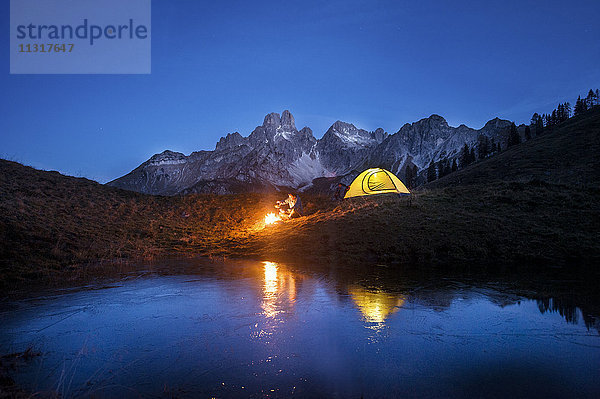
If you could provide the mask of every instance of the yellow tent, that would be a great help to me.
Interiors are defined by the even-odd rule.
[[[371,195],[389,193],[406,194],[410,194],[410,192],[406,187],[393,173],[381,168],[371,168],[358,175],[351,184],[344,197],[345,198],[349,198],[359,196]]]

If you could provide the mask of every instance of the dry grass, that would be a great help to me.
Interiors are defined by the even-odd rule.
[[[319,211],[302,219],[275,226],[257,235],[264,258],[282,261],[337,264],[376,263],[449,267],[480,267],[489,265],[518,266],[580,266],[593,265],[600,260],[599,236],[600,208],[596,199],[597,191],[574,192],[563,187],[541,186],[537,184],[500,183],[496,185],[460,187],[418,192],[412,199],[392,197],[371,198],[366,200],[360,198],[341,204],[331,211]]]

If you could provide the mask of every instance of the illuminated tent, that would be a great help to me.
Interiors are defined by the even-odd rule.
[[[358,175],[351,184],[344,197],[347,198],[361,196],[390,193],[403,194],[410,194],[410,191],[406,187],[393,173],[381,168],[371,168]]]

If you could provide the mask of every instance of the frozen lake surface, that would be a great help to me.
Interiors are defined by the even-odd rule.
[[[595,299],[573,304],[565,298],[500,282],[438,277],[410,277],[382,268],[359,274],[349,270],[309,270],[268,262],[233,262],[224,264],[205,261],[170,261],[170,272],[153,272],[68,288],[46,290],[5,300],[0,307],[0,348],[3,354],[22,351],[31,346],[43,354],[11,372],[18,385],[34,392],[54,391],[66,397],[356,397],[600,397],[600,338]],[[171,272],[184,262],[181,272]]]

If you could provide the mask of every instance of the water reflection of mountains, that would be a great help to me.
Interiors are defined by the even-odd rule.
[[[265,298],[265,313],[275,313],[275,301],[287,301],[287,307],[294,302],[311,282],[320,282],[336,291],[337,300],[344,302],[351,301],[362,314],[366,322],[381,323],[390,315],[398,311],[407,303],[416,304],[440,311],[447,309],[458,299],[465,300],[481,297],[500,307],[517,304],[523,300],[535,300],[541,313],[555,312],[561,315],[567,323],[578,324],[581,318],[587,329],[596,329],[600,334],[600,293],[597,289],[599,278],[598,274],[570,273],[559,270],[531,271],[450,271],[405,269],[368,265],[361,269],[331,266],[286,265],[269,262],[236,261],[218,262],[203,260],[178,260],[152,265],[148,269],[151,274],[184,274],[197,275],[200,279],[213,278],[229,280],[251,279]]]
[[[598,275],[571,273],[558,270],[517,272],[518,271],[504,272],[442,271],[436,270],[401,270],[379,266],[360,271],[343,269],[329,271],[330,278],[335,279],[341,289],[358,283],[367,290],[395,295],[405,301],[422,305],[441,311],[450,307],[453,302],[458,299],[466,300],[482,296],[492,303],[500,307],[517,304],[524,300],[535,300],[542,315],[551,312],[560,314],[567,323],[577,324],[582,321],[588,329],[596,329],[600,334],[600,293],[597,289],[600,280]]]

